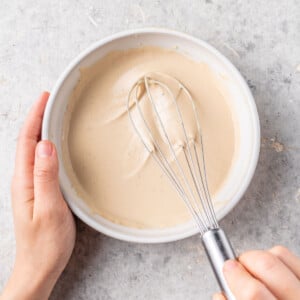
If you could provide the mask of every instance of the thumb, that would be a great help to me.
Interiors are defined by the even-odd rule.
[[[36,148],[34,170],[34,205],[35,209],[42,207],[49,209],[52,205],[53,206],[57,205],[57,201],[61,201],[62,197],[59,186],[58,173],[58,161],[56,151],[54,144],[49,141],[45,140],[38,143]]]

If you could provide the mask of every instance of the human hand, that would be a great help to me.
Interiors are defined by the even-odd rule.
[[[223,271],[228,284],[232,292],[237,300],[273,300],[277,299],[282,300],[300,300],[300,259],[283,246],[277,246],[267,251],[250,251],[243,254],[238,258],[238,261],[229,260],[224,265]],[[213,300],[225,300],[226,298],[221,294],[216,294],[213,298]]]
[[[60,191],[58,179],[58,161],[55,146],[49,141],[39,141],[44,110],[50,93],[44,92],[32,108],[20,133],[18,141],[15,168],[11,190],[16,242],[16,257],[12,274],[0,299],[22,299],[39,300],[48,299],[54,285],[70,258],[75,242],[75,226],[74,219]]]

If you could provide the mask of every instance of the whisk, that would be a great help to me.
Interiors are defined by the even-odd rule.
[[[204,148],[197,105],[188,89],[179,81],[168,74],[157,72],[152,72],[146,74],[136,81],[128,94],[127,109],[129,117],[135,132],[151,156],[155,160],[185,203],[199,229],[204,248],[221,289],[229,300],[235,299],[226,282],[222,270],[224,262],[229,259],[235,259],[235,255],[231,245],[223,230],[219,226],[209,192],[204,153]]]

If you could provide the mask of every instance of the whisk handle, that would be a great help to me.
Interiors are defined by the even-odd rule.
[[[231,259],[235,259],[236,256],[230,243],[225,233],[222,229],[218,228],[219,229],[212,229],[204,233],[202,237],[202,241],[208,258],[220,287],[226,296],[228,300],[235,300],[234,296],[231,292],[228,286],[223,273],[223,266],[225,261]]]

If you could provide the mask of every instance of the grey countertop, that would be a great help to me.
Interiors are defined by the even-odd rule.
[[[260,158],[254,178],[243,199],[221,223],[229,235],[238,253],[253,248],[267,248],[275,244],[284,244],[300,255],[300,174],[300,2],[296,0],[275,1],[211,0],[166,1],[65,0],[40,1],[34,0],[0,2],[0,179],[0,288],[4,285],[12,267],[15,248],[9,189],[12,172],[17,135],[28,109],[43,89],[50,89],[59,75],[75,56],[92,43],[108,35],[125,29],[149,26],[165,27],[186,32],[211,43],[234,63],[246,79],[255,97],[261,121],[262,143]],[[178,242],[155,245],[130,244],[104,236],[78,221],[78,233],[76,246],[71,260],[56,286],[50,299],[113,299],[178,300],[209,299],[217,287],[197,237],[189,238]]]

